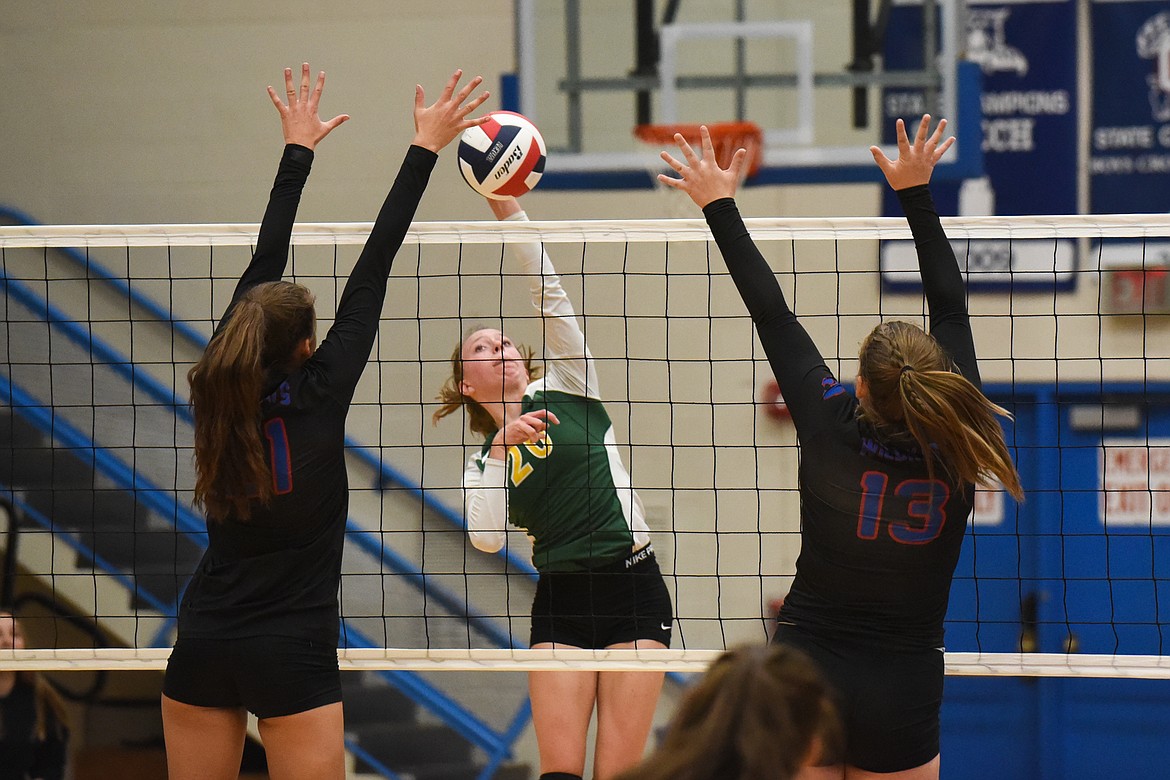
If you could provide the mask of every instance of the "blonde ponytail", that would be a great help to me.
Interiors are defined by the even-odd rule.
[[[873,416],[878,424],[905,429],[920,447],[932,479],[939,466],[961,484],[999,482],[1016,500],[1023,500],[1023,490],[997,417],[1011,418],[1006,410],[990,401],[976,386],[957,372],[935,339],[916,326],[903,322],[894,321],[879,325],[867,338],[861,348],[859,374],[868,387],[868,398],[862,403],[863,413]]]

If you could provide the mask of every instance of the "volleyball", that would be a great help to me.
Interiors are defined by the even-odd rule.
[[[461,174],[473,190],[490,199],[501,200],[522,195],[532,189],[542,176],[546,159],[546,146],[541,134],[533,123],[525,117],[513,112],[500,110],[489,113],[487,123],[467,129],[462,135],[458,149],[458,163]]]

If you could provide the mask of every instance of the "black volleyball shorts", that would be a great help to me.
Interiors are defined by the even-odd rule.
[[[845,737],[845,763],[877,774],[908,770],[929,762],[940,752],[940,713],[944,680],[944,655],[941,649],[893,651],[858,643],[811,636],[794,625],[780,623],[771,641],[797,648],[813,659],[836,694]]]
[[[163,693],[173,700],[197,706],[223,708],[244,708],[262,719],[295,714],[343,700],[336,646],[299,638],[266,636],[262,637],[224,640],[182,638],[177,641],[169,659],[164,680]]]
[[[624,559],[587,571],[541,573],[533,603],[530,644],[553,643],[588,649],[600,649],[637,640],[655,640],[669,647],[673,620],[672,602],[652,549],[648,545]]]

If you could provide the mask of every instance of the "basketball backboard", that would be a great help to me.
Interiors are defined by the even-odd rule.
[[[749,119],[764,129],[763,167],[747,184],[862,182],[881,180],[867,147],[881,142],[883,122],[894,115],[912,119],[925,112],[947,117],[958,142],[935,174],[939,180],[980,176],[978,70],[959,63],[958,0],[913,0],[923,13],[925,70],[883,72],[878,54],[890,0],[877,0],[875,20],[868,0],[822,4],[802,2],[647,0],[566,0],[558,3],[516,0],[517,73],[504,86],[505,107],[531,117],[541,129],[550,150],[542,188],[619,189],[653,187],[652,171],[661,169],[656,150],[638,142],[632,133],[637,124],[708,123]]]

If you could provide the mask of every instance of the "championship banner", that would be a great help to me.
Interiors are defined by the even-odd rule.
[[[1150,1],[1103,2],[1098,0],[1092,4],[1093,93],[1090,170],[1090,201],[1092,213],[1162,213],[1170,211],[1170,4],[1164,0]]]
[[[985,177],[961,182],[933,182],[931,187],[939,214],[965,216],[1060,214],[1077,214],[1077,111],[1076,0],[987,1],[969,0],[961,32],[967,59],[977,64],[982,72],[981,124]],[[973,292],[1024,288],[1067,289],[1074,285],[1077,265],[1076,241],[971,241],[955,242],[955,251]],[[891,12],[885,57],[887,71],[922,67],[922,9],[920,3],[897,5]],[[883,242],[881,253],[882,280],[887,289],[920,289],[915,252],[910,242]],[[895,142],[894,120],[904,118],[911,133],[921,112],[906,109],[925,106],[921,90],[886,89],[883,102],[883,142]],[[887,190],[883,196],[883,214],[894,216],[902,214],[895,195]]]
[[[1133,0],[1106,2],[1096,0],[1091,7],[1093,96],[1091,114],[1089,199],[1092,213],[1162,213],[1170,211],[1170,3]],[[1103,298],[1110,312],[1122,314],[1167,313],[1170,309],[1165,270],[1170,266],[1170,241],[1164,239],[1144,241],[1110,241],[1104,249],[1093,242],[1093,257],[1101,257]]]

